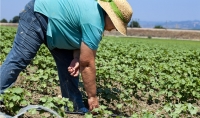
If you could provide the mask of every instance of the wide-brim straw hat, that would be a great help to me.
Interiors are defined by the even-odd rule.
[[[126,35],[127,33],[127,26],[129,22],[131,19],[133,12],[131,7],[129,3],[125,0],[98,0],[99,5],[101,6],[108,15],[113,23],[115,27],[121,34]],[[113,9],[110,3],[110,2],[114,2],[115,3],[117,8],[121,13],[121,14],[123,17],[123,19],[119,17],[120,16],[116,14]]]

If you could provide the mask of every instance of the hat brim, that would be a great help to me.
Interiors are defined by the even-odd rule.
[[[109,2],[105,2],[100,0],[98,0],[99,5],[101,6],[108,15],[113,23],[115,27],[121,34],[126,35],[127,35],[127,24],[122,21],[114,12],[111,7]]]

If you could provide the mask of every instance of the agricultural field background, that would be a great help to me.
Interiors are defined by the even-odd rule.
[[[136,37],[151,38],[155,38],[170,39],[183,40],[187,40],[200,41],[200,30],[189,30],[173,29],[163,29],[147,28],[128,28],[127,33],[128,36],[131,37]],[[123,36],[117,31],[114,30],[110,32],[105,31],[104,34],[106,36]]]
[[[113,36],[104,36],[98,50],[96,59],[98,96],[100,101],[100,108],[95,110],[99,114],[94,116],[88,113],[84,116],[80,115],[66,115],[64,112],[64,107],[67,106],[72,110],[72,103],[66,99],[62,99],[59,87],[59,83],[57,73],[57,69],[53,59],[48,50],[43,44],[31,63],[20,75],[15,85],[5,91],[5,94],[1,95],[0,98],[4,100],[4,105],[1,105],[1,112],[14,116],[22,108],[30,104],[37,105],[39,104],[52,109],[59,113],[63,117],[84,117],[88,118],[95,117],[111,117],[110,114],[116,114],[121,117],[142,118],[186,118],[196,118],[200,117],[200,42],[198,41],[167,39],[169,40],[159,39],[153,39],[149,37],[143,38]],[[3,62],[12,47],[12,43],[16,32],[16,28],[8,27],[0,27],[0,66]],[[33,110],[23,116],[24,118],[29,117],[50,117],[51,115],[45,112]],[[84,102],[87,103],[82,81],[80,80],[80,89],[83,94]]]
[[[133,37],[150,38],[170,39],[187,40],[200,41],[200,30],[189,30],[183,29],[185,30],[177,29],[168,29],[148,28],[128,28],[127,31],[127,36],[129,37]],[[106,31],[104,32],[104,36],[123,36],[118,31],[112,30],[114,31]],[[17,27],[18,25],[18,23],[0,23],[0,26],[6,26]]]

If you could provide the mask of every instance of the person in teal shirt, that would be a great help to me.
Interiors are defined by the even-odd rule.
[[[83,0],[85,1],[77,0],[31,0],[25,7],[25,8],[19,15],[19,23],[17,33],[11,50],[0,69],[0,93],[3,93],[4,90],[12,85],[16,80],[20,72],[27,67],[27,66],[35,56],[40,47],[43,43],[47,46],[53,57],[56,62],[62,95],[62,97],[69,98],[73,102],[75,111],[82,112],[88,112],[88,109],[91,111],[99,106],[98,98],[96,94],[96,77],[95,58],[97,49],[102,37],[104,30],[110,31],[113,29],[117,29],[121,34],[126,35],[127,29],[127,25],[132,16],[132,8],[126,0]],[[89,108],[84,107],[82,96],[78,88],[79,78],[79,73],[81,73],[84,85],[88,98],[88,104]]]

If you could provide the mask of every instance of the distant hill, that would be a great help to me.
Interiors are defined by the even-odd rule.
[[[163,26],[164,28],[171,29],[183,29],[196,30],[200,30],[200,20],[195,20],[191,21],[170,21],[162,22],[146,21],[139,21],[139,23],[142,28],[153,28],[157,25]]]

